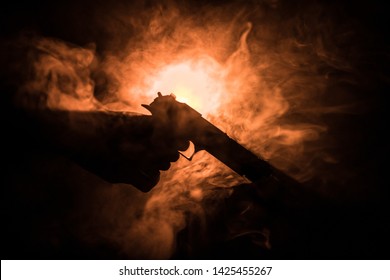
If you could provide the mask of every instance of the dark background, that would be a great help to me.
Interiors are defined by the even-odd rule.
[[[359,80],[347,90],[352,93],[348,98],[360,105],[358,113],[333,117],[329,122],[334,125],[329,133],[338,140],[337,150],[343,160],[338,169],[345,171],[337,173],[339,177],[331,183],[333,189],[342,189],[336,194],[316,194],[309,207],[293,211],[274,224],[275,229],[285,235],[271,253],[260,254],[251,250],[251,246],[240,240],[237,244],[218,243],[192,255],[176,253],[175,258],[253,258],[348,259],[388,259],[389,245],[389,172],[388,168],[389,152],[388,130],[389,58],[388,10],[378,1],[292,1],[284,1],[280,13],[280,20],[305,10],[307,6],[316,5],[327,11],[331,18],[334,13],[334,22],[350,22],[358,35],[350,44],[354,44],[356,53],[353,57],[361,59],[353,64]],[[81,46],[95,43],[97,54],[103,54],[106,50],[121,46],[123,39],[102,26],[100,15],[103,11],[129,5],[148,8],[154,3],[127,4],[123,1],[114,4],[106,1],[55,1],[48,3],[40,1],[28,2],[13,1],[3,4],[1,18],[2,42],[1,59],[2,63],[1,78],[3,159],[2,176],[2,259],[28,259],[53,258],[78,259],[142,258],[142,254],[124,254],[111,244],[88,242],[78,239],[72,228],[84,222],[69,217],[81,200],[86,203],[96,203],[99,199],[93,196],[92,185],[98,185],[102,188],[110,188],[108,185],[89,175],[68,159],[60,157],[29,144],[28,133],[29,125],[15,121],[13,96],[24,73],[18,72],[19,66],[14,68],[15,62],[21,63],[24,58],[12,43],[22,36],[40,36],[57,38]],[[225,5],[224,1],[191,1],[186,4],[186,9],[197,11],[204,8]],[[137,190],[129,189],[126,195],[145,199]],[[132,35],[132,30],[123,27],[118,33]],[[309,189],[319,183],[315,178],[306,184]],[[52,220],[58,220],[59,224],[53,225]],[[329,96],[329,103],[336,97]],[[250,5],[245,0],[241,5]],[[270,4],[264,0],[265,7]]]

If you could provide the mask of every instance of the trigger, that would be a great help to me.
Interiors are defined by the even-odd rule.
[[[183,157],[189,161],[191,161],[193,157],[197,151],[197,150],[194,144],[192,143],[194,142],[189,141],[189,148],[188,146],[187,150],[183,151],[179,151],[179,154],[183,156]]]

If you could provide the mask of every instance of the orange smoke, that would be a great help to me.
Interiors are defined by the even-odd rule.
[[[307,46],[298,42],[295,37],[295,29],[264,22],[258,24],[249,21],[249,12],[235,9],[209,9],[195,16],[183,14],[177,7],[159,8],[154,11],[128,18],[125,12],[118,17],[137,33],[125,47],[106,52],[100,57],[94,57],[95,52],[57,41],[38,40],[37,47],[41,52],[33,64],[36,76],[23,88],[28,92],[47,94],[47,106],[53,109],[133,111],[146,114],[141,105],[151,103],[159,91],[165,94],[174,93],[179,101],[187,103],[238,142],[292,176],[302,181],[312,178],[318,172],[312,162],[335,162],[324,149],[321,137],[327,128],[320,122],[315,97],[324,93],[328,78],[314,67],[327,58],[320,47],[321,55],[317,55],[315,49],[307,52]],[[160,182],[151,193],[141,216],[137,217],[137,225],[118,234],[126,239],[144,240],[143,246],[152,258],[168,258],[174,249],[175,233],[185,227],[185,213],[190,212],[201,217],[204,210],[203,198],[215,194],[209,189],[236,185],[246,181],[205,152],[199,152],[190,163],[181,157],[170,169],[162,174]],[[97,69],[105,75],[105,91],[98,101],[94,94],[94,85],[89,75]],[[277,30],[286,32],[281,39]],[[261,8],[254,11],[261,14]],[[116,237],[108,236],[116,242]],[[145,240],[150,234],[154,237]]]

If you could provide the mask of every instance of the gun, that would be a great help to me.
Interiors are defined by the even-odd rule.
[[[190,141],[194,144],[195,150],[194,154],[204,149],[234,171],[254,183],[261,186],[261,192],[273,192],[279,188],[281,180],[290,185],[295,181],[272,166],[265,160],[248,150],[211,123],[203,118],[201,114],[186,104],[177,101],[174,95],[163,95],[159,92],[157,97],[150,105],[142,105],[151,112],[151,116],[130,115],[125,113],[111,112],[80,112],[52,111],[26,112],[22,110],[20,114],[21,124],[29,120],[31,130],[29,138],[34,139],[43,147],[51,147],[56,152],[62,153],[70,157],[86,169],[97,174],[109,182],[130,182],[139,189],[146,192],[156,185],[159,179],[159,170],[167,170],[168,165],[161,166],[161,162],[170,161],[176,161],[178,156],[177,151],[181,151],[189,146],[185,144]],[[125,141],[132,143],[131,139],[141,140],[144,145],[132,146]],[[186,157],[189,161],[194,156]]]
[[[185,103],[178,102],[173,94],[169,95],[163,95],[158,91],[158,96],[150,105],[141,105],[151,112],[153,118],[157,128],[166,136],[168,135],[171,139],[178,139],[190,141],[195,145],[195,153],[191,157],[186,157],[189,161],[197,151],[205,150],[209,153],[222,162],[234,171],[257,185],[268,186],[267,193],[274,193],[282,186],[299,184],[295,180],[274,167],[268,162],[250,151],[241,145],[207,120],[203,118],[201,114]]]

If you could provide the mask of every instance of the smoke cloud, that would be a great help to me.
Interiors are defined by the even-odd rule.
[[[103,15],[92,22],[102,34],[111,34],[99,50],[94,45],[82,46],[74,45],[60,39],[36,37],[30,43],[30,67],[33,71],[26,82],[21,86],[19,98],[24,106],[74,111],[106,110],[147,113],[140,105],[150,103],[158,91],[168,94],[184,87],[197,99],[194,105],[206,118],[248,149],[301,182],[307,182],[315,178],[325,181],[332,179],[333,166],[340,161],[332,151],[335,140],[328,134],[329,126],[327,119],[335,115],[352,113],[356,108],[345,88],[357,82],[353,62],[358,53],[350,43],[357,38],[351,22],[335,21],[328,11],[342,15],[341,11],[311,2],[299,7],[282,1],[236,1],[222,4],[184,4],[173,1],[139,1],[133,4],[122,3],[112,7],[101,4],[92,9],[92,14]],[[142,202],[138,202],[140,210],[135,211],[124,203],[120,208],[121,218],[110,226],[109,231],[101,231],[99,235],[105,240],[118,245],[126,256],[132,258],[170,258],[175,250],[176,234],[187,226],[188,214],[203,220],[212,207],[207,204],[210,197],[223,199],[230,194],[229,187],[248,182],[205,152],[200,152],[191,163],[182,158],[163,173],[159,183],[152,192],[143,196]],[[197,93],[197,86],[189,82],[170,88],[169,84],[174,82],[179,72],[188,68],[196,80],[201,70],[209,83]],[[130,198],[116,193],[107,205]],[[26,96],[33,96],[34,103],[25,104]],[[107,223],[107,218],[97,218],[93,223]],[[220,194],[215,193],[214,189],[222,189]],[[170,79],[166,83],[158,79]],[[182,82],[187,78],[178,76]],[[109,208],[110,215],[116,212]]]

